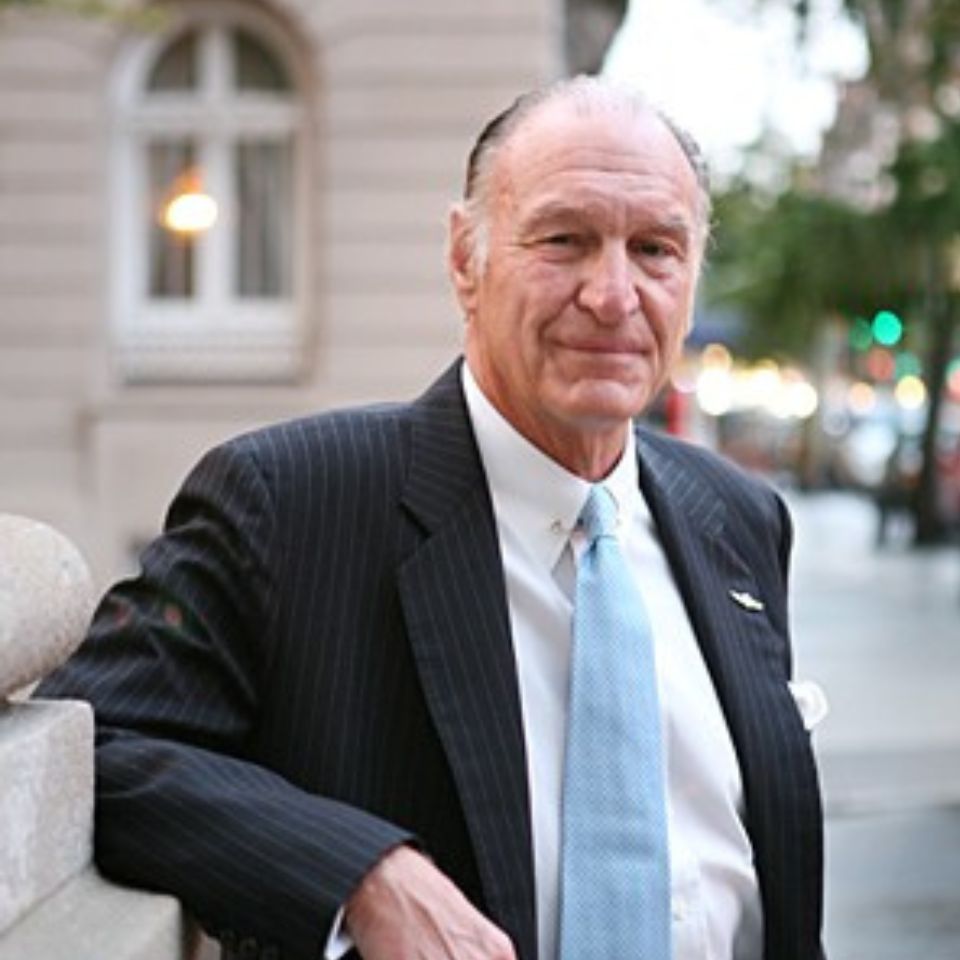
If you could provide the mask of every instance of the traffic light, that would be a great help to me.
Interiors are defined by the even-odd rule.
[[[902,352],[898,352],[895,358],[896,368],[895,372],[898,379],[909,376],[921,377],[923,369],[923,363],[916,354],[905,351]]]
[[[873,340],[872,326],[869,321],[861,317],[856,317],[850,327],[849,336],[850,347],[855,351],[859,353],[865,352],[872,346]]]
[[[873,339],[881,346],[892,347],[899,343],[903,336],[904,329],[902,321],[898,315],[888,310],[881,310],[876,313],[871,324],[871,331]]]
[[[893,381],[896,376],[896,362],[894,356],[889,350],[876,346],[871,349],[866,355],[864,365],[870,378],[879,383]]]

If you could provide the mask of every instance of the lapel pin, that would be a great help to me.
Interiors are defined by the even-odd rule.
[[[735,602],[745,609],[751,612],[758,612],[764,610],[764,604],[748,592],[744,591],[729,590],[729,595]]]

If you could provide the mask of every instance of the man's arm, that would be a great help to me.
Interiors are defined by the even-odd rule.
[[[282,956],[317,960],[336,911],[388,849],[411,839],[409,833],[362,810],[310,794],[246,757],[263,696],[283,696],[283,691],[263,689],[271,658],[271,604],[275,603],[273,513],[268,486],[250,455],[230,444],[209,454],[190,475],[170,510],[165,534],[145,552],[141,577],[116,586],[102,602],[90,634],[78,654],[39,689],[38,696],[79,697],[93,702],[97,719],[97,800],[95,852],[102,870],[116,880],[175,893],[214,936],[278,945]]]

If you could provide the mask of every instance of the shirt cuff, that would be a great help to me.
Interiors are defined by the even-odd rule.
[[[355,946],[354,941],[344,927],[345,907],[341,907],[335,917],[324,949],[323,960],[339,960]]]

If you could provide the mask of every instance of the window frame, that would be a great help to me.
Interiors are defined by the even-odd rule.
[[[285,31],[262,11],[214,1],[182,7],[161,33],[134,38],[118,60],[113,91],[109,194],[111,279],[109,328],[112,378],[121,383],[295,381],[304,370],[306,335],[307,143],[305,81],[298,52]],[[218,192],[219,223],[196,245],[195,294],[190,299],[152,297],[149,292],[150,246],[145,206],[149,199],[148,145],[164,138],[192,137],[211,192]],[[289,293],[278,297],[240,296],[236,278],[235,157],[235,145],[244,140],[290,143]],[[231,80],[230,30],[251,32],[278,59],[290,80],[289,92],[240,90]],[[191,29],[200,31],[198,87],[190,91],[147,92],[149,76],[162,53]]]

